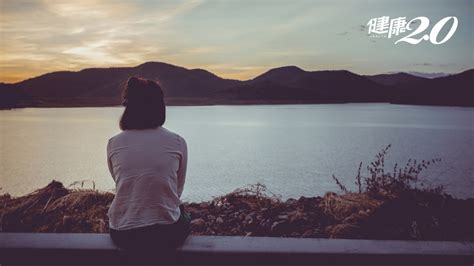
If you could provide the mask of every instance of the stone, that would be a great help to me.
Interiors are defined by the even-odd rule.
[[[281,231],[285,224],[285,222],[274,222],[271,227],[271,231],[274,233],[277,233]]]
[[[311,229],[309,229],[305,231],[301,236],[303,238],[307,238],[312,236],[313,232],[313,230]]]
[[[253,218],[250,214],[245,217],[245,221],[247,222],[254,219]]]
[[[291,199],[286,200],[285,204],[291,205],[294,204],[295,204],[299,201],[293,198],[289,198]]]
[[[68,215],[64,215],[63,218],[63,225],[68,225],[72,220],[70,216]]]
[[[292,237],[297,237],[301,235],[297,232],[293,232],[289,235]]]
[[[205,220],[201,218],[197,218],[199,219],[195,219],[191,221],[191,225],[194,226],[198,226],[198,227],[206,225],[205,224]]]

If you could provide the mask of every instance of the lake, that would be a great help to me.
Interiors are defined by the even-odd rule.
[[[183,199],[187,201],[208,200],[249,184],[262,183],[272,192],[284,198],[321,195],[328,191],[337,191],[338,187],[331,178],[334,173],[348,188],[355,189],[354,181],[360,161],[364,162],[363,171],[381,149],[390,144],[393,144],[386,158],[387,170],[392,171],[394,163],[405,164],[409,158],[424,159],[442,158],[441,162],[433,165],[421,174],[422,181],[429,185],[445,184],[447,191],[457,197],[474,197],[474,183],[473,168],[474,108],[418,106],[381,104],[326,104],[322,105],[259,105],[237,106],[168,106],[165,127],[178,133],[187,140],[189,153],[188,172]],[[108,138],[119,132],[118,123],[123,107],[104,107],[100,108],[30,108],[0,111],[0,192],[21,195],[44,186],[54,179],[63,182],[65,186],[81,180],[92,180],[98,190],[112,191],[114,184],[106,166],[106,146]],[[83,185],[88,188],[93,187],[90,181]]]

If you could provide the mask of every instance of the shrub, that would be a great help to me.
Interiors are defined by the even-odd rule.
[[[420,161],[409,159],[403,168],[399,167],[398,162],[394,167],[393,172],[386,171],[385,166],[385,156],[391,147],[391,143],[376,155],[374,160],[367,166],[368,176],[361,176],[361,171],[363,163],[359,164],[358,172],[355,178],[355,183],[358,189],[358,193],[368,193],[374,195],[390,195],[399,194],[406,191],[415,189],[415,191],[419,189],[413,186],[419,181],[418,177],[421,172],[429,166],[442,160],[438,158],[426,161],[424,160]],[[422,190],[436,193],[442,193],[443,189],[443,186],[439,186],[434,188],[426,188]],[[341,190],[346,193],[350,192],[333,174],[333,178]]]

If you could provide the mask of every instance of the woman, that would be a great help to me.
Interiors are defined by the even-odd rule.
[[[165,120],[165,108],[163,91],[156,82],[139,78],[133,77],[128,80],[123,96],[125,109],[120,121],[121,132],[109,139],[107,147],[107,161],[110,172],[116,184],[116,195],[108,211],[110,232],[111,237],[114,242],[118,246],[144,255],[156,254],[159,249],[176,247],[184,241],[190,230],[190,217],[183,210],[180,200],[185,181],[187,162],[187,146],[185,140],[177,134],[163,127]]]

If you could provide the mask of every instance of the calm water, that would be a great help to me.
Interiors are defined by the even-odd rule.
[[[369,163],[380,149],[391,143],[392,147],[387,158],[388,166],[398,162],[404,164],[409,158],[422,159],[442,158],[442,162],[433,166],[423,174],[425,182],[432,185],[445,184],[448,191],[458,197],[474,197],[474,181],[473,168],[474,108],[410,106],[382,104],[347,104],[341,105],[206,106],[194,107],[168,107],[168,116],[165,127],[177,132],[187,139],[189,152],[188,173],[183,200],[196,201],[207,200],[248,184],[263,183],[273,192],[285,198],[292,197],[320,195],[329,190],[338,190],[331,178],[333,173],[352,188],[359,162]],[[106,165],[106,145],[108,138],[119,132],[117,123],[123,109],[119,107],[104,108],[34,108],[0,111],[0,193],[23,194],[46,185],[53,179],[60,181],[67,185],[80,180],[94,180],[97,189],[112,191],[114,184]]]

